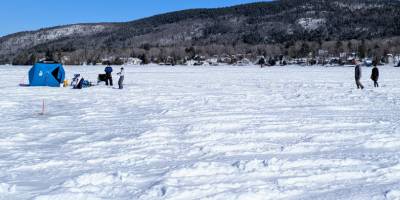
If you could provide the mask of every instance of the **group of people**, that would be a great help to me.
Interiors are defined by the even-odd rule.
[[[93,83],[89,81],[84,79],[80,74],[75,74],[73,80],[72,78],[71,86],[75,89],[80,89],[93,86],[95,85]],[[113,69],[110,65],[106,65],[108,66],[104,69],[105,74],[99,74],[98,79],[97,86],[100,82],[104,81],[107,86],[113,86],[113,80],[112,75]],[[125,72],[123,67],[121,67],[121,71],[116,74],[119,76],[118,85],[118,89],[123,89],[123,84],[124,80]],[[64,81],[64,87],[65,87],[69,86],[68,81]]]
[[[362,83],[361,84],[362,72],[361,66],[360,64],[356,64],[355,71],[355,79],[356,85],[358,89],[364,89],[364,87]],[[113,69],[109,64],[105,69],[105,80],[107,87],[108,85],[113,86],[113,80],[112,75]],[[376,64],[373,64],[372,72],[370,77],[371,79],[374,83],[374,87],[379,87],[379,82],[378,84],[379,76],[379,69],[378,69]],[[120,77],[119,78],[118,83],[119,89],[123,89],[123,84],[124,80],[125,72],[123,67],[120,68],[121,71],[116,74]]]
[[[356,64],[355,69],[355,79],[356,85],[358,89],[364,89],[364,87],[362,83],[361,84],[362,72],[361,66],[360,64]],[[104,75],[104,80],[107,86],[113,86],[113,80],[112,75],[113,69],[109,64],[104,70],[105,74]],[[378,69],[376,64],[374,64],[372,69],[371,78],[370,76],[371,79],[374,83],[374,87],[379,87],[379,82],[378,84],[379,76],[379,69]],[[123,89],[123,85],[124,79],[125,74],[124,67],[121,67],[119,72],[117,74],[119,77],[118,83],[119,89]]]
[[[361,65],[359,64],[357,64],[355,68],[355,79],[356,85],[358,89],[364,89],[364,87],[360,81],[362,77],[362,72]],[[374,64],[372,70],[371,77],[370,77],[371,79],[374,83],[374,87],[379,87],[379,82],[378,84],[379,76],[379,69],[378,69],[376,64]]]
[[[105,69],[105,81],[107,86],[113,86],[113,80],[112,75],[113,69],[109,64]],[[123,83],[125,74],[124,67],[121,67],[120,69],[121,71],[116,74],[120,77],[119,78],[118,83],[119,89],[123,89]]]

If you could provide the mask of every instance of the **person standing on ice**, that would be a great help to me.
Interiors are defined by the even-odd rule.
[[[106,76],[106,80],[105,80],[107,87],[110,83],[110,86],[113,86],[113,81],[112,76],[113,68],[109,65],[105,68],[104,72],[105,70]]]
[[[124,69],[125,68],[121,67],[121,71],[118,73],[116,74],[120,76],[119,79],[118,83],[119,89],[123,89],[123,84],[125,72],[124,73]]]
[[[263,55],[259,60],[258,63],[259,64],[262,69],[266,63],[266,61]]]
[[[364,89],[364,87],[361,83],[360,80],[362,76],[362,71],[361,66],[360,64],[356,64],[355,71],[355,78],[356,84],[358,89]]]
[[[374,82],[374,87],[379,87],[378,81],[379,77],[379,69],[378,69],[376,64],[375,64],[372,70],[371,78]]]

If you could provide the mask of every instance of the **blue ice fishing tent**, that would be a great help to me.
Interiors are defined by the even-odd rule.
[[[29,74],[29,86],[40,86],[59,87],[64,82],[65,78],[65,71],[61,63],[51,62],[39,62],[41,63],[37,63],[30,69]]]

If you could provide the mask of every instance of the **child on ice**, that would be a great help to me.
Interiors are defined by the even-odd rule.
[[[121,67],[121,71],[116,74],[120,76],[119,79],[118,83],[119,89],[123,89],[123,84],[125,72],[124,73],[124,69],[125,68]]]

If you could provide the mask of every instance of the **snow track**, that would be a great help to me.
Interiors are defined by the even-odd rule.
[[[400,78],[398,68],[381,67],[382,88],[372,89],[372,82],[368,78],[371,69],[364,68],[364,83],[368,88],[363,91],[354,89],[353,68],[294,67],[261,69],[252,66],[246,67],[126,67],[126,90],[115,90],[102,86],[79,90],[72,90],[68,88],[33,88],[16,86],[26,75],[29,68],[0,66],[0,99],[0,199],[64,200],[69,199],[174,199],[178,200],[203,199],[358,199],[392,200],[400,199]],[[75,67],[66,67],[69,78],[74,73],[80,73],[91,80],[96,80],[96,74],[102,73],[103,67]],[[46,115],[39,115],[43,98],[46,103]]]

